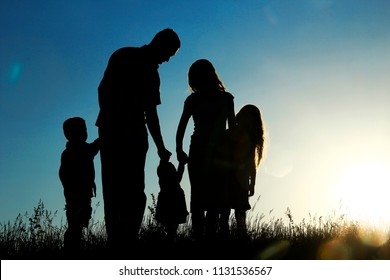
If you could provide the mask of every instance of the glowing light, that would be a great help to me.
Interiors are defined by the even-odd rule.
[[[347,213],[350,218],[367,222],[372,225],[380,226],[388,220],[390,219],[390,205],[388,202],[390,190],[390,164],[385,162],[377,161],[372,161],[370,162],[363,162],[356,164],[350,166],[341,177],[336,185],[337,193],[346,209]]]

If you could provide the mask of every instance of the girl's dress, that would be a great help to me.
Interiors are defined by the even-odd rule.
[[[198,211],[219,210],[227,207],[227,193],[224,185],[221,180],[222,176],[219,161],[221,150],[221,144],[224,140],[226,133],[226,125],[229,113],[233,109],[233,95],[227,92],[214,91],[216,92],[194,92],[187,98],[184,105],[184,109],[191,114],[194,124],[194,131],[191,138],[188,167],[190,183],[191,183],[191,202],[190,204],[191,212]]]

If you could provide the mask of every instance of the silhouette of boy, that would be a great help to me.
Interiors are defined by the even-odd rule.
[[[156,209],[156,220],[164,226],[166,231],[168,240],[174,240],[176,236],[178,225],[186,222],[187,216],[189,213],[187,210],[184,192],[180,185],[180,183],[184,170],[184,163],[180,163],[177,172],[174,165],[170,162],[164,161],[160,161],[160,164],[157,169],[159,180],[160,191],[158,195],[158,199]]]
[[[96,196],[96,187],[94,179],[95,173],[93,160],[99,149],[99,140],[97,139],[92,143],[86,143],[88,135],[85,120],[79,117],[74,117],[66,120],[63,124],[64,135],[68,141],[66,147],[61,156],[61,163],[59,171],[59,176],[63,186],[66,205],[66,214],[68,226],[64,239],[64,245],[66,250],[71,251],[77,251],[80,247],[83,227],[87,227],[92,213],[91,200],[93,196]]]

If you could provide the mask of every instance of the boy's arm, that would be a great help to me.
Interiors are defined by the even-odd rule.
[[[95,155],[99,152],[100,148],[100,140],[98,137],[96,140],[91,143],[90,142],[91,152],[93,156],[95,156],[97,156]]]

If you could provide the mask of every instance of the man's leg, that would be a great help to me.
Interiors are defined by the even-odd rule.
[[[127,182],[127,184],[123,186],[122,201],[120,204],[121,210],[121,220],[123,224],[123,231],[126,242],[131,247],[133,243],[137,241],[139,232],[142,222],[146,205],[145,184],[145,168],[146,156],[148,148],[147,140],[144,142],[136,145],[127,155],[127,159],[124,160],[128,162],[127,172],[123,174],[123,181]]]
[[[146,204],[146,197],[144,192],[145,186],[145,167],[146,155],[148,148],[147,134],[137,133],[130,131],[120,131],[119,136],[117,131],[104,131],[100,128],[99,133],[102,143],[100,152],[101,156],[103,192],[105,216],[106,226],[109,246],[113,249],[126,247],[130,247],[138,238],[138,234],[142,221]]]

